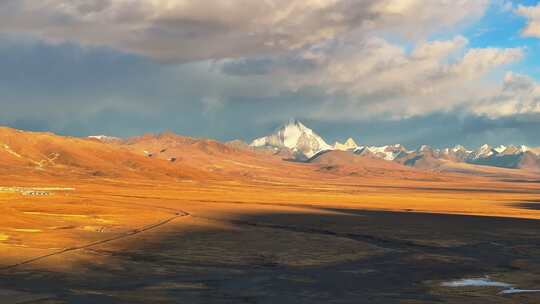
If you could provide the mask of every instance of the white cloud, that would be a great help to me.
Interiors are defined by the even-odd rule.
[[[479,114],[483,114],[493,118],[501,117],[519,114],[525,114],[540,113],[540,84],[528,76],[509,72],[505,76],[502,86],[490,97],[472,106],[472,112]]]
[[[27,33],[53,42],[72,41],[86,45],[102,45],[163,60],[186,61],[248,56],[286,51],[320,43],[354,31],[356,35],[377,32],[388,32],[418,39],[437,30],[444,29],[481,15],[487,6],[487,0],[282,0],[72,0],[2,0],[0,4],[0,31],[10,33]]]
[[[495,70],[502,66],[519,60],[522,56],[522,50],[518,48],[501,49],[493,48],[467,48],[467,41],[464,37],[458,36],[451,40],[439,41],[421,42],[411,51],[380,38],[370,38],[360,42],[328,46],[308,51],[305,57],[308,61],[313,58],[316,68],[306,73],[292,73],[286,78],[290,87],[296,90],[307,87],[325,88],[329,101],[329,106],[324,108],[326,117],[345,117],[349,118],[383,114],[399,117],[430,113],[428,112],[450,110],[460,105],[483,98],[486,89],[483,85],[483,80]],[[340,96],[342,101],[340,106],[335,106],[339,103],[334,96]]]
[[[443,29],[452,31],[455,26],[468,21],[481,17],[489,4],[489,0],[456,0],[452,1],[442,0],[387,0],[383,1],[378,1],[374,9],[384,17],[384,28],[390,28],[394,31],[410,37],[424,37],[426,33]],[[374,28],[381,25],[375,24]]]
[[[422,42],[416,47],[412,53],[412,57],[416,59],[443,58],[451,54],[457,50],[459,50],[466,46],[468,42],[467,39],[461,36],[458,36],[452,40],[440,41]]]
[[[517,8],[516,12],[527,19],[527,26],[523,29],[522,34],[523,36],[540,38],[540,3],[535,6],[523,6],[521,5]]]
[[[493,48],[477,48],[477,49],[469,49],[465,55],[458,64],[454,66],[454,72],[457,76],[466,80],[474,80],[490,71],[494,68],[503,65],[511,63],[520,59],[523,55],[522,49],[518,48],[509,48],[505,49]]]

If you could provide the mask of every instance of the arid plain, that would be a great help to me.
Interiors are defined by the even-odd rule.
[[[119,142],[65,137],[0,128],[0,296],[4,303],[539,303],[540,292],[510,292],[540,289],[540,177],[537,173],[520,170],[468,167],[469,174],[420,170],[381,160],[347,155],[338,151],[330,152],[314,162],[290,162],[281,156],[236,145],[185,137],[172,134],[148,135]],[[447,286],[449,281],[479,278],[513,286]]]

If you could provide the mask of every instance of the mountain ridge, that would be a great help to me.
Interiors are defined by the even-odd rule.
[[[350,136],[345,143],[336,142],[331,146],[327,144],[324,138],[297,120],[290,121],[270,135],[253,140],[250,146],[254,148],[271,148],[276,150],[287,149],[291,152],[292,158],[298,161],[307,161],[313,157],[325,151],[346,151],[362,156],[381,159],[400,163],[412,167],[427,169],[433,169],[439,167],[441,161],[514,169],[523,169],[535,171],[540,171],[540,148],[535,148],[522,145],[501,145],[495,148],[490,145],[485,144],[473,150],[469,150],[465,146],[461,145],[439,149],[426,145],[422,145],[415,150],[409,150],[400,144],[396,144],[381,146],[358,145]]]
[[[272,148],[276,150],[287,149],[291,151],[294,159],[299,160],[306,160],[323,151],[334,149],[325,140],[311,129],[307,127],[299,121],[291,118],[288,123],[279,128],[274,132],[272,134],[254,139],[249,146],[259,148]]]

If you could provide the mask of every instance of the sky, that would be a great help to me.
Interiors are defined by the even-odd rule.
[[[529,0],[141,0],[2,0],[0,4],[0,124],[25,130],[50,131],[64,135],[83,136],[101,134],[124,137],[168,130],[185,135],[223,140],[241,139],[247,141],[269,133],[291,118],[299,119],[332,143],[352,137],[360,144],[378,145],[400,143],[412,148],[425,144],[440,147],[462,144],[472,148],[484,144],[523,144],[540,147],[540,42],[540,2]]]

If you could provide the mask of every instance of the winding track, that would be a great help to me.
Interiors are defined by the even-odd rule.
[[[172,208],[147,204],[130,202],[129,204],[137,206],[170,212],[172,216],[158,222],[128,231],[112,237],[82,245],[67,248],[54,252],[25,260],[21,262],[0,268],[0,271],[12,269],[54,256],[87,249],[100,245],[129,237],[161,227],[181,217],[189,216],[206,220],[218,222],[223,222],[235,225],[248,227],[273,229],[294,232],[331,236],[369,243],[386,249],[395,250],[407,250],[418,251],[442,254],[455,254],[455,250],[461,250],[479,246],[493,246],[492,242],[486,242],[447,248],[443,247],[422,244],[412,241],[380,237],[369,234],[365,234],[341,232],[313,227],[304,227],[293,225],[286,225],[246,220],[232,219],[224,219],[191,214],[186,211]],[[277,206],[292,206],[310,209],[317,208],[311,205],[279,204],[266,203],[262,204],[258,203],[248,203],[254,205]],[[210,203],[221,203],[221,202],[206,200],[202,200],[197,202]],[[126,203],[111,199],[101,199],[117,203]],[[240,202],[222,202],[227,203],[237,204]],[[469,255],[473,255],[468,251]]]
[[[151,224],[125,232],[121,234],[105,239],[82,245],[67,248],[51,253],[44,255],[39,256],[29,259],[10,265],[0,268],[0,270],[8,270],[12,269],[54,256],[65,254],[71,252],[83,250],[91,248],[95,246],[100,245],[122,239],[130,237],[147,231],[152,230],[165,225],[173,221],[178,218],[182,217],[191,216],[188,212],[181,210],[174,211],[174,215],[156,223]]]
[[[0,268],[0,271],[9,270],[26,265],[51,257],[82,250],[89,249],[93,247],[126,238],[161,227],[181,217],[190,216],[212,221],[227,222],[234,225],[282,230],[332,236],[346,238],[358,241],[363,241],[389,249],[394,249],[406,247],[424,247],[424,246],[405,241],[397,242],[394,240],[381,239],[370,235],[362,235],[346,233],[339,233],[335,231],[284,225],[280,225],[239,220],[227,220],[201,216],[196,216],[191,214],[186,211],[166,207],[130,202],[130,205],[134,205],[147,208],[164,210],[174,215],[161,221],[128,231],[112,237],[78,246],[71,247],[47,254],[35,257],[10,265]],[[256,205],[275,205],[282,206],[287,204],[255,204]],[[299,205],[297,207],[312,208],[315,206],[309,206]],[[117,203],[125,203],[115,200],[105,199]],[[200,201],[207,203],[218,203],[213,201]]]

